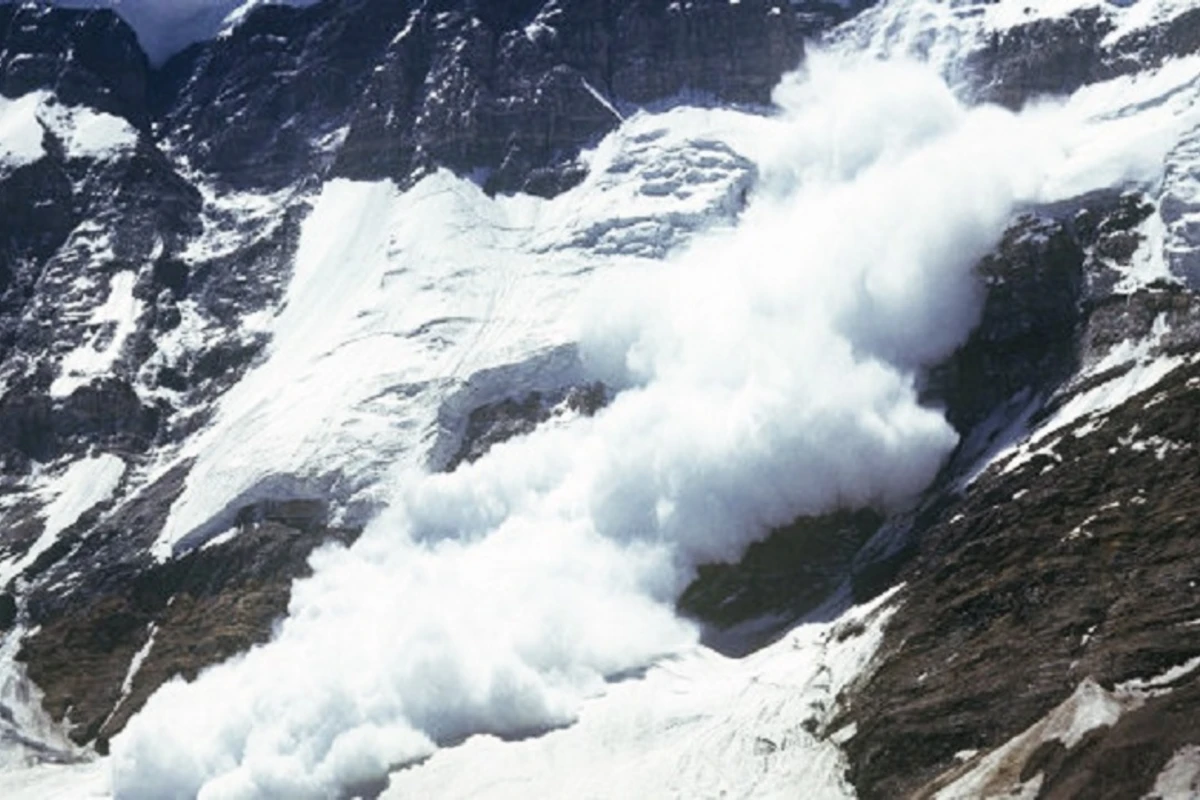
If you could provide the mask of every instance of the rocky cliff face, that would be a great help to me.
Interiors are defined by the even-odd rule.
[[[100,752],[157,688],[268,640],[315,548],[360,535],[342,475],[286,476],[226,498],[229,520],[164,557],[153,551],[194,465],[188,446],[213,419],[220,402],[271,346],[265,322],[284,305],[313,191],[329,179],[390,180],[403,190],[441,167],[471,178],[487,192],[560,196],[590,175],[586,151],[638,109],[686,105],[765,107],[781,75],[802,61],[806,37],[825,37],[832,47],[859,40],[936,55],[944,45],[936,36],[890,39],[914,3],[884,3],[843,27],[827,31],[859,8],[765,0],[531,0],[512,4],[332,0],[303,8],[262,6],[226,34],[151,68],[130,28],[113,12],[0,4],[0,120],[18,120],[29,146],[0,163],[0,619],[45,711],[78,744]],[[1196,228],[1197,131],[1190,131],[1171,148],[1161,186],[1097,192],[1022,213],[976,270],[987,290],[981,323],[969,342],[925,376],[925,401],[945,407],[963,442],[915,509],[895,516],[854,509],[796,521],[750,549],[740,563],[703,566],[679,609],[703,622],[714,647],[744,653],[800,621],[835,614],[839,596],[864,601],[896,588],[896,608],[871,671],[837,698],[837,715],[808,731],[845,747],[849,779],[860,796],[1139,796],[1156,791],[1169,765],[1198,745],[1195,569],[1200,311]],[[951,26],[962,94],[1016,108],[1036,97],[1170,64],[1200,46],[1200,11],[1174,6],[1136,26],[1106,5],[996,24],[982,6],[963,5]],[[580,379],[565,349],[476,393],[468,375],[457,376],[431,460],[446,470],[565,415],[590,415],[609,401],[610,388]],[[710,142],[663,165],[643,193],[692,203],[678,175],[699,176],[716,198],[698,214],[735,219],[754,176],[735,155]],[[0,737],[51,761],[79,755],[35,741],[0,706]],[[579,234],[571,246],[621,249],[620,228],[658,223],[638,218]],[[663,222],[663,253],[697,224],[686,209]]]

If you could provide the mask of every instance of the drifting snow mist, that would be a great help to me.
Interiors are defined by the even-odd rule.
[[[620,391],[606,410],[498,446],[482,459],[449,475],[405,474],[395,478],[392,506],[352,548],[323,550],[314,557],[315,576],[295,585],[291,609],[274,642],[186,682],[166,684],[114,744],[114,786],[120,798],[322,797],[384,779],[389,769],[475,732],[520,735],[571,722],[582,699],[603,689],[604,679],[696,643],[696,630],[674,614],[673,603],[700,562],[737,557],[748,543],[798,516],[869,504],[886,509],[904,505],[931,480],[957,439],[938,411],[918,405],[914,383],[921,368],[953,351],[974,325],[982,298],[971,267],[997,240],[1017,203],[1038,198],[1049,171],[1064,161],[1070,117],[1050,109],[1019,116],[993,108],[964,109],[932,72],[907,64],[844,64],[814,56],[805,75],[789,77],[776,93],[781,112],[756,190],[736,230],[710,234],[670,263],[602,275],[582,324],[582,349],[592,373]]]

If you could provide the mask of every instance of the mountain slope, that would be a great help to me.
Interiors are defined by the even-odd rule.
[[[3,715],[4,792],[155,796],[503,795],[516,785],[550,795],[694,792],[717,784],[732,796],[790,796],[798,785],[829,796],[1184,795],[1197,742],[1188,724],[1192,685],[1190,558],[1195,376],[1196,14],[1186,3],[943,6],[910,0],[857,9],[769,2],[532,2],[505,14],[479,3],[329,2],[245,10],[219,36],[152,65],[123,21],[110,12],[0,5],[0,408]],[[861,53],[925,57],[955,89],[911,63],[862,64]],[[958,103],[991,99],[1016,110],[1046,91],[1072,98],[1012,113]],[[803,34],[825,39],[798,76]]]

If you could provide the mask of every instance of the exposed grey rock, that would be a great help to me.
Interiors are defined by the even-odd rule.
[[[491,191],[523,190],[550,196],[582,177],[569,164],[581,146],[617,126],[623,108],[690,95],[731,103],[766,103],[779,75],[799,64],[802,52],[796,18],[777,0],[747,0],[739,4],[710,0],[681,4],[655,0],[617,3],[606,0],[551,0],[521,26],[512,26],[512,19],[484,20],[464,9],[436,4],[415,11],[402,35],[393,41],[356,111],[335,170],[350,177],[392,176],[400,180],[441,165],[463,174],[482,172]]]
[[[568,414],[591,416],[607,404],[610,398],[606,387],[599,382],[586,385],[569,386],[547,392],[533,391],[520,398],[508,398],[479,406],[469,413],[459,448],[445,465],[446,471],[453,471],[459,464],[472,462],[483,456],[492,447],[505,441],[530,432],[540,425],[557,416]]]
[[[1079,320],[1084,258],[1083,247],[1065,222],[1031,215],[1012,226],[995,252],[984,259],[978,268],[987,287],[987,298],[978,328],[956,355],[930,373],[926,394],[930,402],[945,403],[949,420],[960,432],[967,433],[1022,389],[1038,393],[1050,390],[1069,376],[1077,365],[1075,338]]]
[[[413,4],[403,0],[340,0],[303,8],[269,5],[257,9],[228,36],[199,44],[169,61],[154,79],[154,109],[159,133],[197,168],[234,188],[278,188],[319,177],[330,158],[340,130],[347,124],[355,98],[360,97],[387,44],[404,25]]]
[[[1200,443],[1195,417],[1197,377],[1194,361],[1100,417],[1084,416],[1059,431],[1042,451],[1023,462],[998,461],[967,484],[964,479],[1006,444],[1003,431],[1021,415],[1033,429],[1077,396],[1136,367],[1131,361],[1085,379],[1077,376],[1080,365],[1095,365],[1124,341],[1155,341],[1150,358],[1199,352],[1200,298],[1176,283],[1151,284],[1128,292],[1095,277],[1125,263],[1142,243],[1138,228],[1152,210],[1139,194],[1083,197],[1082,208],[1057,208],[1046,218],[1020,221],[981,267],[992,279],[984,322],[938,375],[951,417],[969,437],[906,527],[900,545],[882,549],[882,559],[856,563],[855,585],[860,599],[899,582],[904,611],[888,629],[878,668],[848,702],[857,733],[847,744],[853,782],[862,797],[927,796],[959,774],[959,753],[991,749],[1014,737],[1068,698],[1085,678],[1111,689],[1119,681],[1155,675],[1200,653],[1200,640],[1172,632],[1196,611],[1191,584],[1193,483]],[[1200,735],[1188,724],[1167,737],[1148,734],[1152,719],[1173,720],[1193,707],[1196,691],[1189,679],[1171,700],[1160,699],[1074,748],[1044,748],[1011,767],[1025,781],[1042,774],[1045,796],[1141,796],[1178,746]],[[1018,404],[1005,404],[1006,394],[1017,394]]]
[[[1113,26],[1098,6],[1078,9],[1063,17],[1042,19],[992,34],[984,47],[970,53],[963,70],[973,76],[976,96],[980,99],[1018,108],[1031,97],[1046,94],[1058,95],[1067,94],[1111,71],[1101,42]]]

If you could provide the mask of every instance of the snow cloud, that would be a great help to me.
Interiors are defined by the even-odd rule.
[[[975,323],[982,298],[971,267],[997,240],[1016,206],[1040,197],[1052,171],[1068,160],[1077,135],[1076,117],[1054,107],[1016,115],[994,108],[965,109],[931,72],[905,63],[849,63],[813,56],[806,72],[784,80],[769,141],[758,141],[759,182],[737,229],[713,232],[670,261],[599,272],[579,326],[587,368],[619,392],[602,412],[514,439],[449,475],[407,471],[394,477],[391,505],[350,549],[332,548],[314,555],[315,575],[295,585],[290,612],[273,642],[204,673],[194,682],[164,686],[113,745],[114,784],[119,798],[221,798],[324,797],[385,781],[388,770],[476,732],[519,736],[572,722],[583,699],[604,690],[604,680],[695,644],[696,630],[674,614],[674,601],[701,562],[736,558],[748,543],[798,516],[849,507],[901,508],[930,481],[957,440],[939,412],[917,403],[920,369],[953,351]]]

